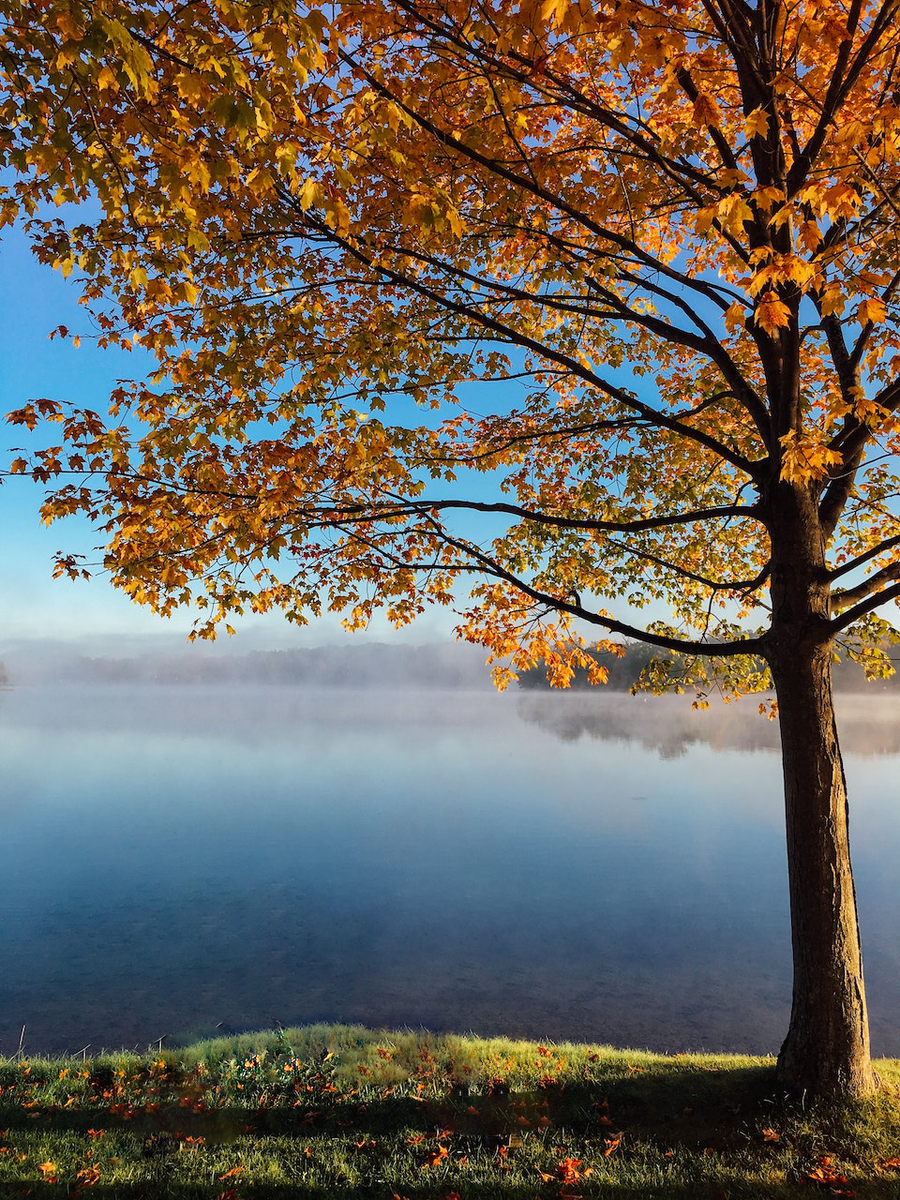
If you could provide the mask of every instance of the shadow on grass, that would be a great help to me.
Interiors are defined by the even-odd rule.
[[[410,1076],[392,1084],[317,1073],[296,1093],[284,1088],[275,1102],[272,1080],[242,1093],[251,1102],[224,1102],[214,1082],[173,1065],[154,1081],[147,1069],[130,1091],[133,1113],[122,1113],[124,1089],[109,1096],[109,1076],[97,1074],[69,1107],[49,1103],[40,1086],[58,1087],[51,1074],[29,1086],[7,1071],[0,1101],[0,1137],[20,1156],[17,1176],[9,1158],[0,1163],[0,1199],[29,1196],[121,1200],[167,1196],[174,1200],[454,1200],[578,1200],[800,1200],[854,1194],[858,1200],[899,1200],[900,1173],[885,1169],[890,1154],[900,1154],[900,1109],[894,1096],[857,1106],[799,1105],[778,1092],[772,1065],[731,1066],[702,1060],[623,1055],[576,1067],[568,1076],[534,1076],[518,1083],[494,1077],[469,1086],[444,1070],[424,1087]],[[47,1170],[37,1174],[38,1154],[55,1158],[59,1146],[59,1180]],[[163,1089],[153,1112],[141,1106],[151,1082]],[[85,1164],[96,1164],[98,1177],[85,1183]],[[27,1086],[35,1087],[30,1108],[21,1104]]]

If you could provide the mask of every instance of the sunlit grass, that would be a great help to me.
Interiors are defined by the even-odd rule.
[[[531,1200],[573,1200],[577,1197],[779,1200],[843,1194],[896,1200],[900,1193],[900,1061],[881,1061],[882,1092],[872,1101],[844,1106],[790,1102],[775,1088],[772,1060],[738,1056],[665,1056],[572,1044],[550,1044],[333,1026],[314,1027],[216,1040],[148,1056],[110,1055],[91,1060],[0,1060],[0,1195],[213,1198],[236,1200],[291,1196],[440,1200],[482,1200],[499,1195]]]

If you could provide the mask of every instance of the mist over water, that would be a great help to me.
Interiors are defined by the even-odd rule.
[[[776,1052],[787,1026],[790,1003],[790,947],[777,727],[760,718],[752,701],[699,715],[684,700],[468,690],[240,686],[25,687],[0,696],[0,745],[6,770],[0,817],[9,869],[0,880],[4,969],[0,990],[0,1053],[14,1052],[23,1023],[29,1052],[131,1047],[239,1029],[322,1020],[599,1041],[671,1051],[705,1049]],[[900,1055],[900,959],[896,937],[900,870],[900,703],[891,696],[842,697],[842,731],[851,797],[852,834],[875,1053]]]

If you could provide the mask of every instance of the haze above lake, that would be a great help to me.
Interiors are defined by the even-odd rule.
[[[29,1053],[134,1046],[236,1030],[325,1020],[602,1042],[675,1052],[696,1049],[777,1052],[790,1008],[790,945],[777,727],[757,715],[754,700],[701,715],[680,698],[641,700],[623,695],[472,691],[122,685],[17,689],[0,696],[0,740],[6,777],[0,809],[7,868],[0,882],[5,967],[0,992],[0,1053],[14,1053],[24,1024]],[[900,699],[876,694],[841,697],[842,734],[851,798],[851,829],[875,1054],[900,1055],[900,957],[897,914],[900,891]]]

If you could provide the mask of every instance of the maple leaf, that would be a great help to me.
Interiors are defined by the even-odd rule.
[[[762,294],[756,306],[754,317],[755,322],[771,337],[775,337],[779,330],[789,325],[791,318],[791,312],[788,306],[781,300],[776,292],[769,290]]]
[[[764,138],[767,136],[770,124],[768,114],[761,108],[757,107],[745,117],[744,127],[747,138]]]
[[[722,121],[722,113],[714,97],[710,93],[700,92],[694,102],[692,118],[695,125],[702,127],[718,127]]]
[[[427,1154],[424,1163],[425,1167],[435,1167],[448,1157],[448,1149],[444,1146],[439,1144],[435,1149]]]

